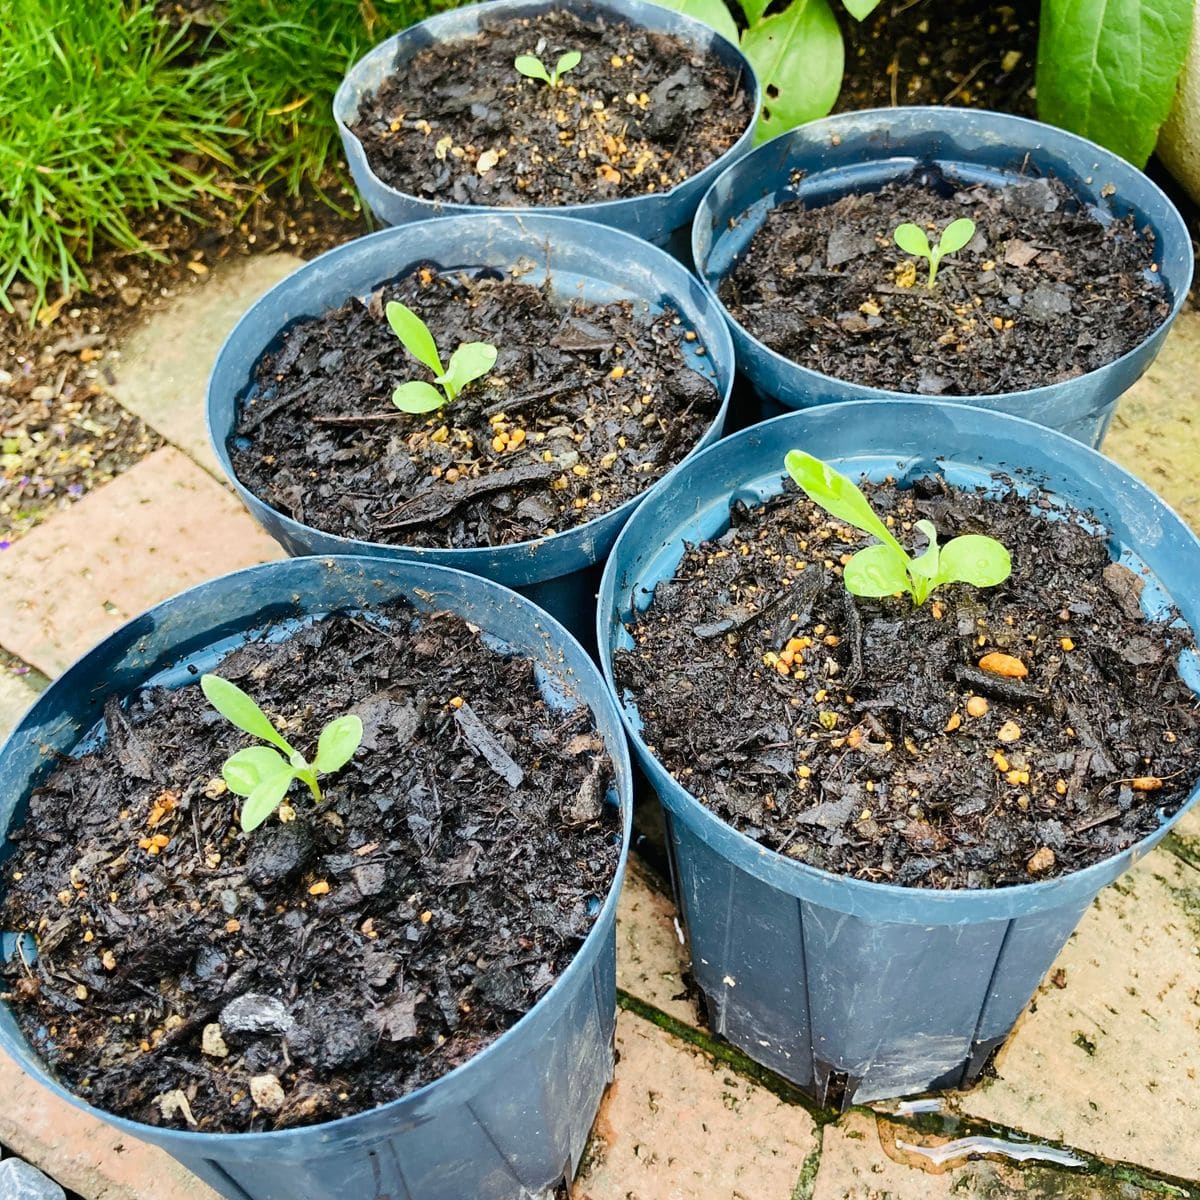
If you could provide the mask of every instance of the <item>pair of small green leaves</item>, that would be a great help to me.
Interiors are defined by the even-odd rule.
[[[897,227],[893,235],[896,244],[903,250],[919,258],[923,258],[929,262],[928,288],[933,289],[940,262],[945,256],[963,249],[973,238],[976,230],[975,222],[968,218],[958,218],[945,227],[936,246],[931,246],[925,231],[914,223],[904,223]]]
[[[335,773],[345,765],[357,750],[363,735],[362,719],[352,714],[332,719],[320,732],[315,760],[311,764],[287,742],[251,697],[232,683],[217,675],[206,674],[201,677],[201,689],[213,707],[233,725],[271,745],[248,747],[235,753],[222,766],[222,775],[230,791],[245,799],[241,815],[242,829],[249,832],[261,825],[281,803],[294,779],[306,783],[317,802],[322,798],[317,776]]]
[[[549,71],[539,58],[533,55],[520,55],[514,61],[514,67],[523,76],[543,81],[552,88],[558,87],[563,75],[578,66],[582,58],[581,52],[572,50],[560,56],[553,70]]]
[[[454,400],[469,383],[487,374],[494,366],[497,356],[497,347],[485,342],[470,342],[462,344],[452,353],[448,366],[444,366],[430,330],[417,314],[399,302],[393,301],[387,304],[385,312],[389,324],[407,350],[433,373],[441,390],[423,381],[411,381],[396,388],[392,396],[393,404],[402,411],[415,414],[431,412]]]
[[[1011,574],[1011,558],[1006,548],[995,539],[981,535],[961,535],[939,548],[935,527],[926,519],[915,523],[928,540],[928,548],[916,558],[910,557],[855,484],[817,458],[793,449],[784,457],[787,472],[807,496],[831,515],[880,540],[856,553],[845,566],[843,578],[847,590],[858,596],[881,597],[908,591],[916,605],[923,604],[934,587],[960,581],[979,587],[996,586]]]

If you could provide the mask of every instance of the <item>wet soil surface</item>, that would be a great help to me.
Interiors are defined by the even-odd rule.
[[[70,292],[33,313],[33,290],[18,280],[8,290],[15,312],[0,312],[0,548],[61,508],[65,508],[161,446],[163,441],[149,426],[119,405],[108,391],[119,370],[119,344],[127,331],[180,294],[200,286],[226,260],[282,249],[310,257],[369,229],[361,213],[351,213],[355,200],[330,180],[327,195],[347,211],[344,216],[318,201],[309,189],[300,197],[287,197],[281,188],[264,189],[247,208],[240,187],[225,181],[236,206],[199,193],[193,199],[194,217],[165,212],[146,215],[136,230],[157,258],[102,246],[88,267],[89,292]]]
[[[845,75],[835,112],[901,105],[950,105],[976,107],[1035,117],[1034,89],[1040,0],[1014,0],[1013,4],[977,5],[950,0],[886,0],[864,22],[857,22],[838,8],[845,39]]]
[[[636,698],[648,745],[688,790],[721,817],[768,848],[841,875],[933,889],[996,887],[1066,874],[1109,857],[1148,834],[1181,805],[1200,776],[1200,702],[1177,674],[1178,655],[1193,643],[1189,633],[1141,615],[1141,578],[1109,558],[1105,538],[1070,520],[1046,520],[1047,500],[1006,491],[992,500],[929,478],[904,491],[885,484],[864,489],[911,553],[925,540],[911,528],[918,519],[932,520],[942,542],[963,533],[990,533],[1012,552],[1013,574],[998,588],[943,587],[917,610],[908,599],[850,598],[840,579],[841,564],[867,540],[824,514],[793,488],[754,510],[735,501],[730,529],[718,539],[688,550],[673,579],[658,584],[651,607],[631,626],[636,648],[618,655],[617,681]],[[1017,660],[1027,674],[1001,675],[979,665],[990,654]]]
[[[217,670],[253,694],[302,752],[309,752],[325,720],[350,710],[362,716],[364,739],[349,767],[326,779],[320,806],[293,784],[293,811],[244,836],[236,825],[240,802],[223,788],[218,765],[252,740],[219,717],[196,688],[143,691],[122,712],[114,699],[105,710],[111,736],[102,749],[65,762],[36,793],[5,870],[0,929],[36,931],[40,954],[31,972],[12,962],[2,969],[22,1030],[64,1083],[102,1109],[151,1123],[218,1131],[271,1129],[323,1121],[395,1099],[469,1059],[534,1005],[573,959],[611,885],[619,852],[619,817],[605,799],[613,769],[585,706],[566,713],[546,706],[528,659],[502,656],[451,614],[422,617],[397,606],[369,616],[336,615],[275,643],[255,642],[229,655]],[[156,857],[143,846],[156,835],[169,841]]]
[[[558,10],[533,18],[487,22],[485,34],[432,46],[414,56],[372,96],[363,99],[354,129],[377,176],[399,190],[432,200],[496,206],[557,205],[633,197],[670,188],[698,173],[732,147],[746,129],[751,113],[741,78],[714,57],[674,37],[650,33],[629,25]],[[512,65],[519,55],[535,55],[550,69],[566,51],[580,51],[583,60],[554,87],[519,74]]]
[[[236,473],[246,486],[280,511],[322,530],[357,539],[412,545],[465,547],[516,543],[576,527],[642,493],[693,448],[720,408],[715,386],[687,364],[683,349],[694,336],[671,311],[655,316],[622,301],[596,306],[488,271],[469,276],[421,268],[369,297],[293,326],[257,369],[258,391],[244,404],[230,451]],[[488,341],[500,351],[493,370],[433,415],[403,414],[390,403],[393,389],[403,381],[434,378],[405,351],[383,314],[393,298],[415,310],[432,330],[443,360],[463,341]]]
[[[1057,179],[1031,178],[1002,188],[962,186],[932,170],[868,194],[852,195],[811,211],[798,200],[774,208],[719,290],[733,317],[770,348],[800,364],[833,377],[889,390],[932,395],[972,395],[1017,391],[1066,380],[1101,367],[1137,346],[1165,320],[1172,300],[1153,272],[1153,239],[1123,220],[1103,226],[1084,210]],[[899,224],[915,220],[927,230],[932,245],[952,219],[972,218],[977,232],[966,248],[942,260],[933,290],[927,287],[928,267],[896,247],[892,235]]]

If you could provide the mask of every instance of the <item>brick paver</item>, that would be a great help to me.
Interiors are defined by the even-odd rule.
[[[586,1162],[576,1182],[574,1200],[791,1200],[806,1160],[817,1149],[816,1126],[804,1109],[786,1104],[653,1025],[624,1012],[618,1018],[618,1069],[598,1118]]]
[[[204,287],[185,293],[135,331],[121,348],[112,392],[123,407],[141,416],[148,424],[216,476],[222,476],[206,436],[204,399],[209,371],[223,341],[244,312],[264,292],[303,263],[301,259],[288,253],[271,253],[219,265]]]
[[[0,583],[0,645],[53,677],[83,652],[127,620],[166,597],[207,578],[283,555],[277,544],[260,531],[232,494],[178,450],[165,446],[23,538],[4,553]]]
[[[219,1200],[218,1195],[160,1150],[126,1136],[62,1100],[24,1073],[10,1058],[0,1052],[0,1141],[86,1200]]]
[[[964,1111],[1044,1137],[1060,1139],[1090,1152],[1200,1181],[1200,1145],[1196,1124],[1200,1111],[1200,871],[1161,849],[1102,893],[1060,956],[999,1065],[999,1076],[963,1096]]]
[[[21,677],[13,674],[0,665],[0,741],[4,740],[10,731],[37,697],[38,692]]]

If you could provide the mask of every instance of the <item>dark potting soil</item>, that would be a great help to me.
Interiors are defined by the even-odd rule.
[[[306,753],[326,720],[350,710],[362,716],[364,741],[346,769],[326,778],[320,806],[295,784],[285,811],[248,836],[236,825],[241,802],[224,789],[219,764],[252,740],[216,714],[197,688],[142,691],[122,712],[115,699],[105,708],[110,735],[102,748],[65,761],[36,793],[3,875],[0,929],[36,931],[39,953],[32,971],[13,961],[0,971],[19,1024],[37,1051],[68,1087],[102,1109],[154,1124],[216,1132],[270,1129],[328,1121],[399,1097],[469,1059],[531,1008],[567,966],[591,927],[613,880],[620,842],[617,811],[604,801],[613,768],[585,706],[566,714],[544,703],[530,661],[491,650],[461,619],[444,613],[413,620],[411,609],[392,605],[373,618],[340,614],[308,626],[281,642],[255,641],[227,656],[217,670],[250,692]],[[145,847],[160,834],[170,841],[156,857]]]
[[[696,338],[673,313],[640,313],[627,300],[596,306],[484,270],[471,278],[422,268],[379,292],[293,326],[256,369],[257,393],[243,405],[230,452],[238,479],[274,507],[309,525],[351,538],[408,545],[461,547],[510,544],[573,528],[609,511],[647,489],[693,448],[720,408],[716,386],[687,364],[683,348]],[[404,380],[434,378],[408,354],[384,318],[385,304],[395,298],[410,306],[430,326],[445,361],[454,347],[469,340],[489,341],[500,350],[494,370],[433,414],[409,415],[393,407],[390,394]]]
[[[988,109],[1036,117],[1034,91],[1040,0],[1016,0],[1000,5],[963,4],[960,0],[884,0],[865,21],[859,22],[838,7],[845,40],[845,75],[835,112],[901,105],[950,105]]]
[[[788,492],[754,509],[735,501],[727,533],[687,551],[673,578],[657,585],[651,606],[631,627],[636,648],[617,655],[617,683],[632,692],[645,725],[644,739],[681,784],[716,814],[765,846],[831,872],[869,880],[932,888],[985,888],[1055,877],[1107,858],[1142,838],[1181,805],[1200,776],[1200,701],[1177,674],[1178,655],[1193,643],[1187,631],[1144,618],[1139,607],[1142,578],[1109,558],[1105,537],[1069,520],[1047,520],[1048,501],[1010,491],[989,500],[931,477],[906,490],[882,485],[864,489],[911,553],[925,540],[911,528],[919,518],[931,519],[942,542],[963,533],[988,533],[1012,553],[1013,575],[998,588],[942,587],[919,609],[906,598],[851,598],[840,578],[841,564],[869,540],[829,517],[788,484]],[[978,664],[993,653],[1019,660],[1028,675],[1000,675]]]
[[[403,64],[374,94],[363,99],[353,128],[377,177],[397,189],[432,200],[494,206],[556,205],[611,200],[666,190],[695,175],[732,147],[745,131],[751,114],[742,79],[715,57],[676,38],[601,18],[587,19],[564,9],[529,18],[485,22],[484,34],[432,45]],[[554,87],[520,75],[513,66],[517,56],[534,54],[551,70],[564,52],[580,51],[582,61]]]
[[[719,290],[733,317],[770,348],[800,364],[831,376],[889,390],[934,395],[971,395],[1017,391],[1062,381],[1101,367],[1137,346],[1166,318],[1172,301],[1153,271],[1152,235],[1123,220],[1101,226],[1056,179],[1031,178],[1004,187],[962,186],[932,170],[872,193],[849,196],[814,210],[795,200],[773,209]],[[942,261],[932,290],[927,287],[928,269],[893,243],[896,226],[914,220],[929,231],[931,244],[952,219],[970,217],[978,228],[969,246]]]

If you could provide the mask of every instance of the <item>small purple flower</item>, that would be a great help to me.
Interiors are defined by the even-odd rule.
[[[67,492],[70,497],[78,497],[82,495],[84,490],[83,485],[79,483],[73,483],[68,486]]]
[[[11,547],[11,542],[8,540],[0,540],[0,551],[6,550]]]

